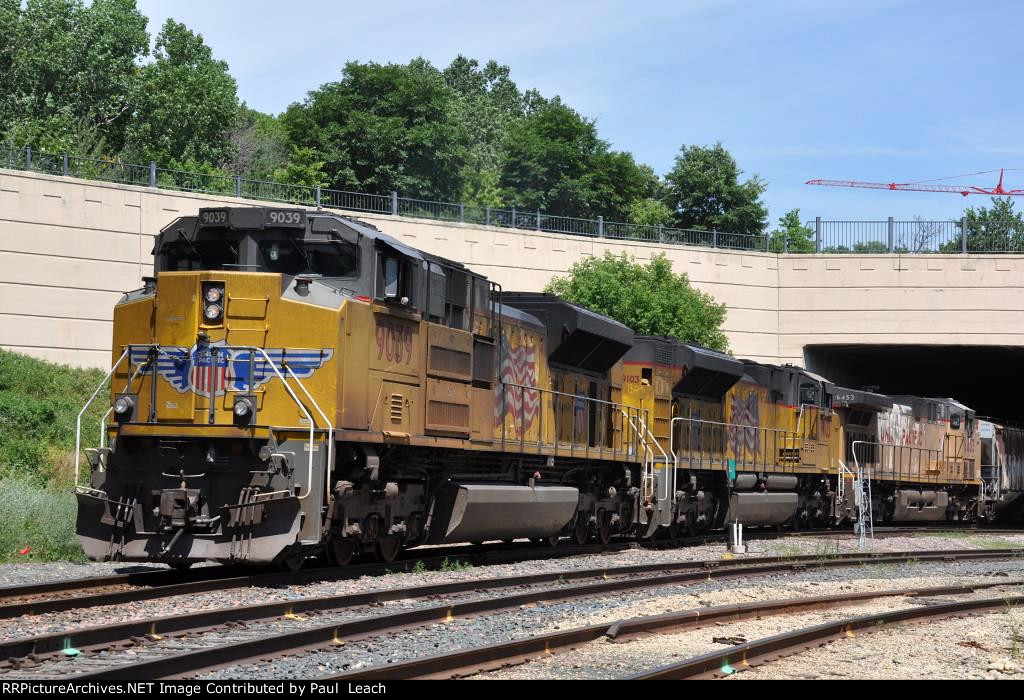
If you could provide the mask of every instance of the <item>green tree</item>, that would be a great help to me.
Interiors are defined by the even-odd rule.
[[[510,68],[490,60],[481,68],[478,61],[459,54],[442,73],[445,83],[455,92],[454,113],[466,135],[468,146],[463,173],[463,190],[460,200],[469,204],[497,206],[501,204],[498,183],[500,178],[502,159],[501,147],[511,123],[523,117],[525,106],[524,97],[510,77]]]
[[[183,24],[168,19],[156,39],[154,61],[142,67],[133,93],[137,111],[127,131],[127,146],[133,160],[155,160],[161,164],[180,165],[190,161],[220,166],[228,164],[232,156],[231,132],[236,122],[239,107],[235,80],[229,75],[227,63],[214,58],[210,47],[205,44],[201,35],[192,32]]]
[[[970,207],[965,212],[964,219],[966,228],[968,252],[1019,252],[1024,250],[1024,217],[1021,212],[1014,211],[1014,202],[1008,198],[992,198],[992,208],[982,206],[977,209]],[[953,240],[940,246],[940,253],[957,253],[962,252],[963,232]]]
[[[756,175],[742,182],[738,179],[742,173],[735,160],[719,142],[710,147],[684,146],[676,157],[674,167],[665,177],[668,186],[667,203],[674,214],[674,224],[682,229],[715,230],[743,234],[762,234],[767,224],[767,210],[760,198],[767,186]]]
[[[665,226],[670,224],[672,220],[672,213],[664,202],[653,198],[634,199],[628,208],[628,223],[650,226]]]
[[[80,0],[29,0],[24,5],[18,0],[0,0],[0,136],[8,142],[56,152],[65,151],[115,153],[123,147],[125,130],[132,117],[132,88],[137,78],[138,60],[147,54],[149,38],[146,29],[146,19],[137,9],[134,0],[95,0],[87,6]]]
[[[813,230],[803,225],[799,217],[799,208],[789,211],[779,218],[779,228],[772,233],[769,242],[769,249],[773,252],[779,253],[783,252],[796,253],[814,253],[816,247]]]
[[[313,149],[304,147],[293,146],[287,163],[273,172],[273,179],[278,182],[309,187],[324,186],[327,180],[327,176],[323,169],[325,164]]]
[[[462,194],[467,154],[467,135],[457,116],[456,93],[445,81],[440,72],[424,59],[418,57],[406,65],[348,62],[339,81],[325,84],[310,93],[304,102],[291,105],[282,118],[292,144],[315,149],[324,161],[331,187],[384,194],[394,190],[405,196],[453,201]]]
[[[722,351],[728,351],[727,339],[721,329],[726,313],[725,305],[716,303],[711,296],[692,288],[685,273],[675,275],[670,261],[663,255],[654,256],[645,267],[623,253],[619,257],[607,251],[602,258],[587,258],[574,264],[566,277],[555,278],[544,289],[566,300],[606,315],[630,327],[638,334],[670,335],[687,342]]]
[[[500,183],[504,204],[530,210],[537,209],[562,215],[594,218],[600,214],[613,221],[624,221],[628,215],[628,207],[634,200],[651,196],[657,192],[657,178],[649,167],[638,165],[629,153],[610,151],[607,143],[599,138],[595,124],[566,105],[557,97],[547,100],[534,93],[527,93],[527,116],[511,124],[503,148],[504,159]]]

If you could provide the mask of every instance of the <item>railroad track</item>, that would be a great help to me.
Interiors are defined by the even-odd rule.
[[[341,567],[322,566],[295,572],[286,572],[263,569],[253,571],[238,567],[209,566],[187,572],[167,571],[137,572],[24,585],[0,587],[0,619],[141,601],[172,596],[254,586],[276,586],[342,580],[410,571],[414,569],[435,570],[452,563],[479,565],[501,564],[535,559],[558,558],[618,551],[635,548],[634,542],[552,548],[531,546],[483,548],[434,548],[410,552],[408,558],[387,564],[364,564]],[[410,556],[415,552],[421,556]]]
[[[44,583],[0,587],[0,619],[135,602],[173,596],[253,586],[271,586],[340,580],[409,571],[415,568],[433,570],[454,562],[476,565],[502,564],[537,559],[547,559],[613,552],[637,548],[665,549],[720,542],[726,539],[725,533],[715,532],[672,540],[634,541],[616,541],[609,544],[568,545],[538,547],[529,543],[439,547],[409,550],[400,560],[387,564],[359,564],[340,568],[321,566],[297,572],[284,572],[265,569],[250,570],[243,567],[212,566],[186,571],[161,570],[72,579]],[[811,530],[794,533],[759,530],[750,533],[753,539],[840,537],[854,536],[851,532],[840,530]],[[904,536],[915,533],[950,532],[950,528],[876,529],[876,537]],[[1022,533],[1015,530],[972,529],[968,531],[992,535]]]
[[[967,585],[887,590],[726,605],[628,619],[574,628],[507,642],[334,675],[327,680],[453,679],[495,670],[556,653],[563,653],[602,639],[623,643],[647,634],[688,631],[722,623],[840,607],[888,597],[915,597],[964,594],[987,589],[1024,586],[1023,580]],[[861,616],[800,629],[749,642],[634,675],[629,679],[679,679],[723,677],[743,668],[788,655],[841,638],[856,630],[872,629],[879,624],[940,617],[966,612],[1001,608],[1024,601],[1024,595],[965,601]]]
[[[733,578],[750,578],[794,571],[909,562],[1005,559],[1021,555],[1020,549],[888,553],[746,559],[734,564],[726,562],[681,562],[546,573],[510,578],[477,580],[293,601],[211,611],[64,632],[0,643],[0,656],[10,668],[38,664],[45,672],[48,660],[75,652],[74,670],[89,670],[75,679],[142,679],[184,677],[221,667],[336,645],[348,641],[461,617],[477,617],[531,604],[601,597],[628,591]],[[116,652],[122,647],[140,645],[140,656],[147,646],[170,637],[194,636],[192,647],[132,663],[118,663]],[[382,615],[379,610],[359,610],[385,602],[479,591],[501,592],[501,595],[428,605]],[[243,630],[236,623],[303,617],[291,631]],[[224,644],[202,639],[200,633],[230,625],[244,638]],[[348,611],[349,618],[320,625],[314,616]],[[557,587],[514,592],[509,589],[553,583]],[[391,673],[402,664],[390,664],[383,671],[365,670],[360,674]],[[581,585],[563,586],[566,580],[597,579]],[[94,660],[94,653],[105,649],[111,651],[106,658]]]
[[[737,645],[726,652],[713,652],[635,675],[630,679],[641,680],[674,680],[709,678],[719,678],[837,640],[853,636],[855,632],[868,633],[875,631],[881,626],[939,619],[992,610],[1001,610],[1024,603],[1024,596],[1003,597],[979,599],[903,609],[853,617],[794,630]],[[941,592],[950,593],[949,589],[935,589]]]

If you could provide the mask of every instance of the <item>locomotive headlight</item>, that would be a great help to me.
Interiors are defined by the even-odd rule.
[[[135,403],[133,396],[123,395],[115,400],[113,407],[115,414],[120,418],[128,417],[132,413]]]
[[[236,416],[240,418],[245,418],[251,415],[253,410],[253,405],[251,399],[245,397],[237,399],[234,403],[233,411]]]
[[[204,321],[208,324],[213,324],[217,323],[222,319],[224,311],[224,305],[225,287],[223,282],[204,282],[202,286],[203,313]]]
[[[240,427],[249,426],[253,424],[255,420],[255,415],[257,406],[255,396],[251,395],[237,397],[233,404],[234,423]]]

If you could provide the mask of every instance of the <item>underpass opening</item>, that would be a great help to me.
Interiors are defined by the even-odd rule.
[[[805,367],[841,386],[857,389],[867,389],[885,394],[907,394],[930,397],[951,397],[971,408],[980,416],[989,416],[1024,424],[1024,409],[1017,389],[1020,385],[1020,368],[1024,367],[1024,346],[928,345],[850,345],[809,345],[804,348]]]

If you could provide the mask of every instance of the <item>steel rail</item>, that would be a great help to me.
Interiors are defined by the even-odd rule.
[[[628,550],[638,546],[633,542],[615,542],[608,545],[574,545],[554,548],[548,547],[505,545],[489,548],[457,546],[405,551],[401,560],[386,564],[378,563],[359,564],[342,567],[318,567],[295,572],[269,571],[265,567],[248,571],[239,566],[219,566],[203,567],[186,572],[167,570],[139,572],[0,587],[0,619],[8,619],[22,615],[37,614],[215,590],[252,586],[308,583],[407,572],[419,565],[432,569],[440,568],[446,560],[483,565],[510,563],[534,559],[555,559]],[[84,591],[137,585],[135,590],[107,591],[91,595],[34,600],[38,595],[50,593],[68,593],[79,594]]]
[[[179,678],[214,669],[341,643],[356,638],[472,615],[480,615],[534,603],[592,597],[633,590],[722,579],[768,575],[791,571],[806,571],[811,561],[799,562],[789,560],[757,565],[718,567],[716,562],[709,568],[646,578],[621,579],[558,589],[547,589],[441,605],[325,625],[180,653],[155,659],[117,666],[74,676],[75,680]],[[1020,554],[1020,550],[969,550],[926,554],[919,552],[880,556],[856,555],[813,562],[820,568],[850,567],[865,564],[899,563],[928,560],[958,560],[1011,558]],[[709,562],[685,562],[686,568],[694,569]],[[476,580],[475,587],[484,588],[494,581]],[[623,568],[651,568],[651,565]],[[609,574],[623,570],[609,569]]]
[[[856,631],[867,633],[875,631],[882,625],[941,618],[999,608],[1003,609],[1024,604],[1024,596],[968,600],[859,616],[803,628],[740,644],[724,652],[713,652],[631,676],[635,680],[674,680],[722,677],[736,672],[737,668],[746,668],[822,645],[831,641],[853,636]]]
[[[1024,585],[1024,580],[937,587],[868,591],[828,596],[812,596],[761,602],[732,604],[632,618],[563,630],[495,644],[337,674],[326,680],[374,680],[451,679],[494,670],[577,647],[603,638],[620,643],[645,634],[696,629],[725,621],[736,621],[844,606],[887,597],[910,597],[963,594],[986,589]],[[732,652],[716,653],[716,658],[728,657]]]
[[[387,564],[369,563],[338,567],[318,567],[295,572],[267,571],[267,567],[247,569],[240,566],[227,565],[204,567],[183,571],[165,569],[52,581],[41,583],[0,586],[0,619],[106,604],[90,595],[71,598],[56,598],[37,601],[25,600],[49,593],[74,593],[126,586],[165,588],[169,586],[218,580],[221,587],[230,588],[248,585],[271,585],[336,580],[409,571],[413,566],[440,567],[445,559],[482,565],[512,563],[532,559],[550,559],[618,552],[633,549],[668,549],[682,546],[714,543],[725,539],[726,533],[716,531],[672,540],[614,541],[607,545],[596,544],[548,546],[538,547],[528,543],[500,544],[477,546],[457,545],[404,551],[400,560]],[[996,529],[962,529],[941,527],[932,529],[926,528],[876,530],[876,537],[903,536],[913,533],[929,533],[968,532],[979,535],[1016,535],[1024,531]],[[797,532],[755,531],[757,538],[772,539],[832,537],[845,539],[855,535],[850,530],[805,530]],[[784,557],[789,561],[816,560],[824,556],[841,556],[834,553]],[[737,561],[754,563],[784,560],[782,556],[745,558]],[[174,589],[167,596],[209,589]],[[940,553],[945,550],[928,550],[926,554]],[[846,556],[866,556],[863,551]],[[22,611],[15,610],[15,605],[26,606]],[[66,600],[74,604],[57,602]]]

